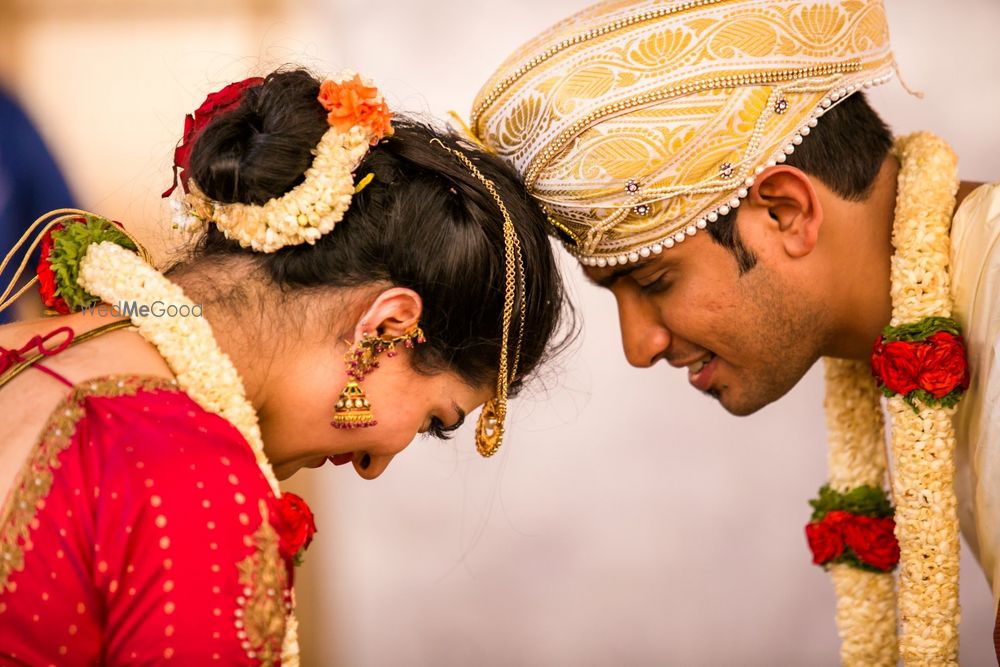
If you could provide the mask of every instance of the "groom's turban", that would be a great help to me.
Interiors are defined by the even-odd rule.
[[[888,80],[894,69],[883,5],[873,0],[645,0],[607,2],[591,7],[550,28],[509,57],[478,94],[471,115],[472,133],[519,171],[569,249],[586,265],[603,266],[638,261],[684,240],[739,205],[755,175],[792,153],[825,111],[855,91]]]

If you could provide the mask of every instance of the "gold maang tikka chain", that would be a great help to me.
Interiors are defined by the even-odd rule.
[[[438,144],[461,161],[466,167],[485,187],[496,203],[503,217],[505,286],[504,305],[502,320],[502,335],[496,396],[486,402],[479,417],[476,428],[476,450],[484,457],[491,457],[502,445],[509,390],[516,376],[525,325],[525,298],[524,269],[520,241],[510,216],[492,181],[486,178],[469,158],[463,152],[450,148],[436,138],[431,141]],[[520,302],[517,342],[513,352],[513,359],[509,360],[510,327],[516,299]]]
[[[379,356],[384,352],[390,358],[397,355],[396,345],[402,344],[405,348],[412,349],[415,343],[422,344],[426,340],[420,326],[413,326],[401,336],[386,338],[364,332],[361,340],[351,346],[345,356],[349,379],[335,405],[335,414],[331,424],[336,428],[362,428],[375,426],[377,422],[374,417],[370,402],[360,384],[363,378],[379,366]]]

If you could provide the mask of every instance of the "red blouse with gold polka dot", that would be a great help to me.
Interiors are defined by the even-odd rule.
[[[272,664],[279,660],[290,596],[291,565],[278,554],[278,505],[243,436],[227,421],[202,409],[167,379],[111,376],[75,387],[54,411],[0,511],[0,664],[50,665],[135,664]]]

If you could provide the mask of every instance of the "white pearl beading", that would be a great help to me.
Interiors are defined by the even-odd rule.
[[[881,76],[836,89],[823,97],[806,122],[762,164],[757,165],[753,170],[753,174],[744,178],[739,187],[732,191],[732,197],[723,204],[713,209],[682,229],[671,233],[665,238],[627,253],[597,256],[584,254],[578,248],[567,245],[568,250],[585,266],[604,268],[638,262],[651,256],[661,254],[663,250],[672,248],[740,206],[742,200],[747,197],[756,177],[766,169],[785,162],[795,149],[818,123],[818,119],[833,106],[857,91],[874,87],[890,80],[894,76],[891,71]],[[755,133],[752,142],[758,138]]]

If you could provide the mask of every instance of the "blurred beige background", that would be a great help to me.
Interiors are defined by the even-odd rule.
[[[489,462],[475,456],[470,427],[445,444],[418,439],[376,482],[366,483],[346,468],[321,470],[294,481],[318,514],[320,533],[298,578],[305,665],[395,666],[536,665],[836,665],[837,647],[831,588],[823,571],[811,565],[803,533],[809,499],[824,480],[825,459],[821,380],[815,370],[785,400],[749,418],[735,419],[687,386],[684,374],[666,367],[640,372],[624,364],[611,297],[582,282],[575,266],[565,262],[575,300],[587,321],[580,343],[517,402],[506,448]],[[159,195],[169,182],[172,151],[185,115],[222,84],[287,62],[301,62],[321,71],[352,67],[377,80],[396,109],[442,114],[453,108],[465,116],[477,88],[509,52],[544,27],[587,4],[568,0],[459,1],[269,0],[0,0],[0,80],[13,89],[36,119],[84,205],[135,226],[151,244],[162,249],[174,242]],[[909,97],[895,82],[873,94],[875,104],[898,132],[933,129],[955,145],[965,179],[1000,180],[1000,130],[994,122],[1000,103],[999,3],[994,0],[942,3],[929,0],[887,0],[894,44],[907,84],[926,93],[924,101]],[[962,665],[993,665],[990,595],[976,564],[967,557],[963,572]]]

